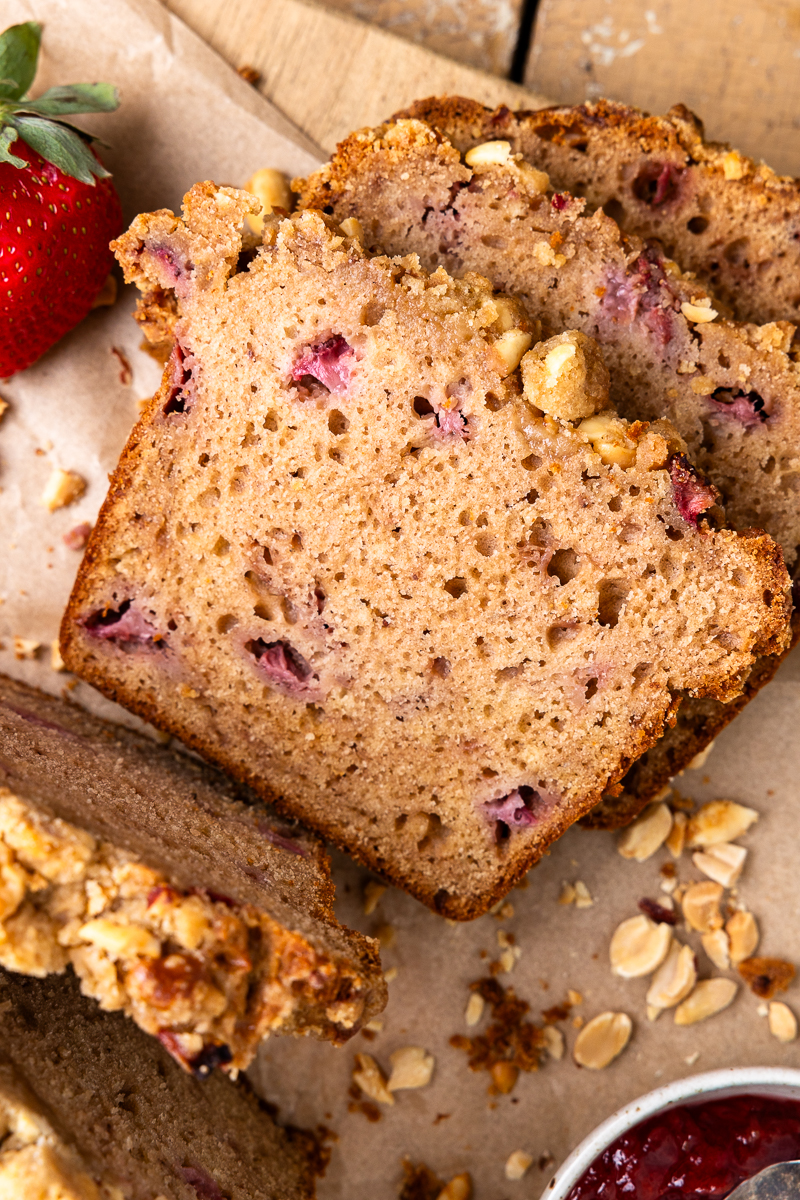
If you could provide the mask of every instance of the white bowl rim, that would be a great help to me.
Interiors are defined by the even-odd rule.
[[[767,1067],[732,1067],[719,1069],[683,1078],[661,1086],[621,1108],[589,1134],[562,1164],[541,1195],[541,1200],[563,1200],[597,1157],[622,1134],[650,1116],[674,1106],[704,1096],[741,1093],[752,1093],[800,1098],[800,1069]]]

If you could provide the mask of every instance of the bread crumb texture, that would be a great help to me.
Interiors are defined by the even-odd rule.
[[[180,889],[132,855],[63,820],[49,816],[5,788],[0,788],[0,966],[37,977],[63,972],[70,963],[80,979],[83,992],[99,1001],[104,1010],[122,1009],[146,1031],[155,1035],[182,1066],[202,1076],[215,1067],[246,1068],[262,1038],[285,1027],[314,1032],[314,1012],[347,1030],[361,1017],[364,1004],[356,972],[335,964],[299,934],[288,930],[262,911],[201,890]]]
[[[10,1064],[3,1062],[0,1066],[0,1194],[9,1197],[53,1198],[57,1200],[122,1200],[122,1193],[116,1188],[95,1183],[75,1148],[65,1142],[55,1130],[35,1098]]]
[[[681,691],[726,700],[738,695],[755,654],[782,649],[786,639],[788,581],[778,548],[765,536],[711,528],[716,494],[694,471],[672,426],[619,420],[603,392],[596,343],[577,335],[552,358],[537,345],[526,385],[494,346],[513,322],[536,341],[541,333],[514,299],[496,297],[485,278],[424,271],[417,258],[371,257],[318,212],[265,220],[263,246],[240,259],[242,218],[258,203],[245,193],[200,183],[186,197],[183,221],[166,212],[140,216],[116,247],[127,276],[144,291],[143,308],[160,337],[159,305],[176,314],[174,347],[160,391],[132,434],[84,559],[62,631],[66,666],[171,732],[448,917],[473,917],[497,900],[567,826],[589,809],[658,736]],[[551,413],[583,413],[574,390],[581,379],[608,420],[589,432]]]

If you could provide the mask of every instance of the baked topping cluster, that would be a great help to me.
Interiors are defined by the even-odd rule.
[[[356,1024],[364,1010],[363,982],[350,968],[340,968],[299,934],[286,929],[258,908],[204,891],[181,889],[131,854],[39,809],[4,788],[0,790],[0,964],[10,969],[39,977],[73,966],[85,992],[97,999],[106,1010],[123,1009],[146,1031],[156,1035],[180,1063],[201,1076],[217,1065],[239,1070],[249,1063],[260,1040],[274,1030],[328,1020],[345,1032]]]

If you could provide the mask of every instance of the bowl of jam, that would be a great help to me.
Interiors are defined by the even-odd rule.
[[[729,1068],[693,1076],[659,1088],[619,1110],[584,1140],[563,1164],[543,1193],[543,1200],[647,1200],[724,1200],[739,1184],[770,1165],[800,1158],[800,1070],[777,1068]]]

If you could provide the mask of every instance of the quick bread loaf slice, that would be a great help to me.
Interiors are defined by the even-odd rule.
[[[240,255],[242,218],[255,204],[249,195],[203,183],[188,193],[183,221],[167,212],[142,215],[116,246],[127,275],[141,286],[147,304],[172,286],[179,305],[175,349],[160,390],[130,437],[79,573],[61,631],[68,668],[190,745],[443,914],[463,919],[478,915],[507,890],[566,827],[585,813],[660,734],[684,691],[726,699],[738,695],[756,654],[778,652],[787,641],[788,581],[778,548],[763,534],[740,536],[706,521],[717,495],[692,469],[671,426],[623,423],[607,405],[608,375],[595,344],[578,332],[535,345],[514,370],[532,336],[520,305],[474,275],[458,281],[406,259],[372,258],[315,212],[266,222],[263,245],[244,270]]]
[[[121,1009],[161,1042],[185,1068],[204,1076],[215,1066],[237,1070],[249,1064],[261,1039],[273,1033],[307,1033],[341,1043],[382,1008],[387,997],[375,942],[336,923],[328,860],[319,842],[251,797],[245,804],[225,778],[193,759],[0,675],[0,966],[38,977],[74,966],[85,992],[107,1009]]]
[[[431,125],[410,118],[353,134],[339,146],[334,158],[306,181],[296,181],[302,207],[329,211],[336,221],[359,218],[366,248],[372,253],[417,253],[427,270],[440,263],[454,275],[477,270],[497,288],[517,294],[549,334],[576,327],[599,341],[611,374],[611,401],[630,420],[669,418],[686,441],[693,460],[723,493],[728,521],[736,528],[761,527],[780,543],[789,564],[796,560],[800,538],[800,367],[788,354],[795,328],[784,321],[758,327],[724,319],[714,298],[666,257],[656,245],[622,235],[616,223],[601,211],[585,216],[585,201],[553,190],[546,175],[515,156],[512,138],[481,143],[462,161],[466,131],[450,120],[448,102],[431,115]]]
[[[513,113],[506,106],[493,111],[466,99],[433,99],[416,104],[407,112],[436,124],[443,118],[449,138],[462,149],[489,139],[508,139],[525,159],[548,173],[554,186],[585,198],[591,211],[602,207],[628,233],[659,240],[667,253],[715,293],[739,320],[762,324],[780,320],[800,321],[800,182],[744,155],[725,143],[705,141],[703,122],[681,103],[662,117],[604,99],[584,105]]]
[[[0,969],[0,1193],[5,1197],[56,1200],[284,1200],[311,1200],[315,1194],[314,1179],[318,1154],[312,1136],[281,1127],[247,1087],[216,1075],[200,1083],[178,1068],[162,1048],[119,1013],[106,1013],[81,993],[73,976],[26,978]]]
[[[421,102],[409,111],[425,115],[432,124],[402,116],[385,126],[353,134],[341,144],[331,161],[307,180],[296,182],[302,206],[323,209],[340,221],[357,215],[370,251],[417,252],[428,269],[440,262],[456,276],[472,269],[489,276],[495,285],[520,294],[532,318],[540,318],[550,332],[575,326],[599,339],[611,371],[612,401],[630,419],[669,416],[686,440],[692,457],[723,492],[728,520],[737,528],[761,526],[780,541],[789,564],[795,565],[800,532],[800,369],[789,352],[794,328],[783,321],[760,327],[723,320],[715,300],[653,245],[625,235],[601,210],[587,216],[584,200],[553,190],[546,175],[514,152],[529,147],[525,114],[494,113],[473,102],[457,99]],[[761,661],[743,694],[730,704],[689,699],[678,723],[624,782],[629,802],[604,807],[604,822],[613,808],[618,821],[651,799],[713,739],[778,668],[779,656]]]

